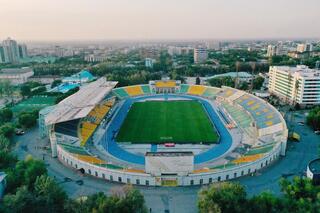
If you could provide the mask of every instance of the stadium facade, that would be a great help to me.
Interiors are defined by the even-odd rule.
[[[219,88],[196,85],[183,84],[179,81],[151,81],[149,84],[115,88],[117,82],[107,82],[105,78],[101,78],[83,87],[76,93],[61,102],[42,117],[49,135],[53,157],[57,157],[65,165],[84,174],[90,175],[110,181],[140,185],[159,186],[180,186],[199,185],[228,180],[255,173],[259,170],[268,166],[285,154],[288,133],[285,121],[282,116],[274,107],[263,100],[246,92],[227,87]],[[152,144],[117,143],[117,135],[132,105],[137,102],[158,101],[180,101],[196,101],[201,103],[208,117],[212,123],[212,128],[219,133],[219,142],[215,144],[204,144],[200,141],[196,144],[176,144],[169,138],[161,138],[168,141],[169,147],[166,143]]]

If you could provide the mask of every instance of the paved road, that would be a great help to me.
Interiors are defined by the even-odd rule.
[[[295,130],[302,135],[301,143],[288,142],[287,155],[263,171],[258,175],[254,177],[244,177],[236,180],[245,186],[249,195],[253,195],[265,191],[270,191],[276,194],[280,193],[278,182],[282,175],[289,175],[289,177],[302,174],[305,171],[307,163],[318,156],[318,150],[320,143],[320,136],[315,134],[306,126],[295,126]],[[38,129],[36,128],[23,135],[15,138],[16,144],[14,151],[20,159],[24,159],[28,153],[39,159],[44,159],[48,167],[49,176],[55,177],[67,193],[72,197],[76,197],[102,191],[108,194],[111,193],[112,188],[120,186],[120,184],[112,183],[96,179],[92,177],[82,176],[76,172],[70,169],[66,169],[62,164],[55,159],[51,158],[48,152],[34,147],[48,145],[48,141],[43,141],[38,138]],[[177,187],[173,188],[157,187],[137,187],[144,195],[148,208],[152,208],[152,212],[163,212],[167,209],[172,213],[186,213],[197,212],[196,201],[197,203],[197,194],[201,187]],[[80,186],[75,183],[75,180],[83,180],[84,184]],[[71,178],[71,182],[65,182],[65,177]],[[300,119],[295,118],[296,122]],[[304,120],[302,116],[300,120]]]

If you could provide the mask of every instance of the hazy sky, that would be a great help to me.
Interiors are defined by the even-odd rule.
[[[283,38],[320,37],[320,0],[0,0],[0,40],[9,36],[19,40],[57,40],[132,39],[226,39],[278,38]]]

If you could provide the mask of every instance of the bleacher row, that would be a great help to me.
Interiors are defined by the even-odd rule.
[[[60,144],[61,147],[66,151],[75,157],[79,160],[106,168],[115,170],[119,170],[127,172],[140,173],[145,173],[144,170],[129,168],[125,168],[121,166],[109,163],[91,154],[82,147],[69,145],[70,144]]]
[[[185,94],[203,96],[208,98],[216,96],[221,90],[218,88],[208,87],[200,85],[193,85],[181,84],[180,92],[178,93],[183,94]],[[131,86],[113,89],[113,93],[119,98],[122,99],[135,96],[146,95],[152,94],[151,90],[149,86],[150,85],[138,85],[134,86]],[[158,86],[161,87],[165,87],[162,84]]]
[[[97,127],[101,122],[102,120],[109,111],[113,105],[115,101],[114,99],[111,99],[102,104],[96,106],[86,117],[82,119],[82,121],[80,125],[80,141],[81,139],[80,145],[83,146],[85,145],[88,140],[92,135]]]

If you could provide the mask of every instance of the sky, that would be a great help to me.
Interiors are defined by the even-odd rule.
[[[195,0],[0,0],[0,40],[10,37],[19,40],[41,41],[58,40],[156,40],[163,39],[182,40],[205,39],[266,39],[289,38],[320,38],[320,0]]]

